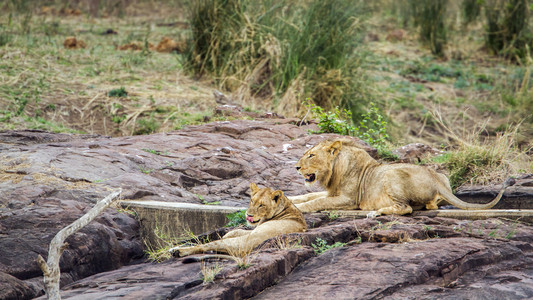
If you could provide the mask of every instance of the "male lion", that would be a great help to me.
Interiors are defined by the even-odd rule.
[[[515,183],[510,180],[506,181],[496,198],[487,204],[469,204],[454,196],[447,177],[427,167],[409,164],[382,164],[371,157],[367,152],[356,145],[354,141],[347,139],[340,139],[331,141],[326,140],[321,142],[306,152],[296,165],[298,172],[304,176],[306,184],[311,184],[317,181],[328,191],[307,194],[288,198],[303,212],[314,212],[327,209],[356,209],[376,211],[368,215],[375,216],[383,214],[397,214],[401,215],[410,213],[415,209],[427,208],[433,210],[438,208],[437,204],[443,200],[462,209],[489,209],[498,203],[506,187]]]
[[[246,214],[246,219],[249,225],[256,226],[256,228],[252,230],[237,229],[229,232],[219,240],[195,246],[187,247],[177,247],[170,250],[179,256],[184,256],[212,251],[222,252],[241,255],[252,250],[266,240],[283,234],[306,231],[307,227],[303,215],[287,197],[279,190],[274,191],[269,188],[264,188],[260,189],[255,183],[251,183],[251,199]]]

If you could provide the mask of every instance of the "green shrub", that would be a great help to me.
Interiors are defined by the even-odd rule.
[[[370,108],[367,113],[363,113],[359,118],[359,122],[357,126],[353,126],[352,115],[350,110],[336,108],[332,111],[326,111],[322,108],[313,104],[306,104],[309,108],[319,120],[317,125],[319,129],[318,133],[334,133],[344,135],[355,136],[366,142],[378,150],[378,154],[382,159],[389,160],[396,160],[397,156],[393,155],[388,148],[387,144],[390,137],[387,132],[387,122],[374,103],[370,103]]]
[[[227,214],[226,217],[229,221],[225,226],[226,227],[235,227],[241,225],[245,225],[247,224],[246,217],[246,209],[244,209],[233,213]]]

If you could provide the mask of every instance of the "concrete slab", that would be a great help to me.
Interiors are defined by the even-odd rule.
[[[533,223],[533,210],[529,209],[520,210],[518,209],[500,209],[478,210],[445,209],[441,209],[437,210],[421,211],[416,211],[406,216],[417,216],[440,217],[473,220],[479,220],[491,218],[502,218],[521,221],[522,222]],[[352,210],[340,210],[336,212],[340,216],[350,216],[356,218],[365,218],[370,211]]]
[[[121,206],[125,209],[130,210],[135,212],[139,218],[141,225],[141,235],[147,244],[157,247],[162,246],[163,241],[161,237],[169,239],[186,239],[190,238],[190,233],[197,235],[222,227],[228,222],[226,215],[247,208],[245,207],[233,207],[213,205],[207,205],[184,203],[153,201],[138,201],[131,200],[127,201],[121,201]]]

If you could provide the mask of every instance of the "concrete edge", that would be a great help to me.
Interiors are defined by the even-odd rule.
[[[482,210],[472,210],[450,209],[444,210],[414,211],[413,213],[405,216],[416,216],[439,217],[474,220],[481,220],[491,218],[502,218],[515,220],[529,223],[533,223],[533,210],[504,209]],[[359,218],[365,218],[370,211],[350,210],[340,210],[335,212],[340,216]]]
[[[213,205],[209,205],[197,204],[174,202],[154,201],[150,200],[146,201],[136,200],[127,200],[119,202],[123,208],[134,207],[138,207],[155,209],[170,210],[203,211],[217,213],[231,213],[246,209],[246,207],[236,207]]]

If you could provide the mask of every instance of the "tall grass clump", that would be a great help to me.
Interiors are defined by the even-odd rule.
[[[510,127],[506,130],[489,139],[480,140],[479,137],[486,127],[482,126],[471,133],[461,137],[455,134],[448,128],[452,138],[456,140],[458,146],[444,155],[436,158],[437,162],[442,163],[449,171],[449,177],[452,190],[464,184],[477,184],[484,185],[496,182],[502,182],[508,177],[531,171],[531,159],[527,156],[526,151],[519,149],[516,142],[516,137],[520,126]]]
[[[187,53],[186,66],[198,75],[202,75],[205,73],[211,73],[217,76],[223,76],[226,68],[230,67],[233,54],[232,51],[243,47],[242,42],[247,39],[246,36],[241,36],[242,30],[245,29],[245,24],[244,5],[242,0],[201,0],[192,2],[190,10],[190,23],[192,34],[190,41],[190,48]]]
[[[327,109],[339,106],[352,108],[351,100],[361,97],[361,82],[357,80],[360,58],[353,55],[359,42],[356,35],[361,28],[360,23],[356,17],[361,14],[361,8],[351,2],[338,0],[336,1],[313,1],[303,12],[302,17],[295,18],[296,26],[286,26],[279,36],[284,47],[280,68],[277,68],[275,80],[278,91],[283,92],[291,88],[291,84],[297,80],[303,80],[305,87],[306,95],[310,95],[315,103]]]
[[[274,103],[278,111],[288,115],[300,114],[304,108],[301,104],[304,97],[310,97],[319,105],[330,108],[340,105],[354,109],[356,103],[364,97],[364,86],[361,71],[361,55],[357,55],[358,40],[362,31],[361,23],[362,7],[358,2],[343,0],[298,2],[290,1],[201,0],[192,3],[190,11],[190,21],[192,32],[189,43],[190,47],[185,56],[184,67],[198,76],[207,75],[212,77],[224,88],[237,93],[237,97],[244,101],[254,98],[262,99],[263,106],[267,103]]]
[[[533,36],[529,27],[529,12],[530,8],[527,0],[487,0],[484,7],[487,22],[486,31],[486,45],[494,53],[511,59],[522,58],[529,52],[533,45]]]
[[[464,25],[467,25],[471,23],[475,22],[480,15],[483,1],[481,0],[463,0],[461,5],[463,21]]]
[[[410,5],[415,10],[413,14],[414,15],[415,25],[420,28],[420,40],[429,45],[431,52],[435,55],[441,56],[444,55],[444,47],[447,42],[447,29],[445,24],[446,10],[448,4],[448,0],[423,0],[417,1],[419,5]]]

